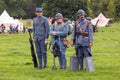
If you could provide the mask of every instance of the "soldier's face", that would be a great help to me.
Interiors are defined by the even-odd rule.
[[[35,14],[38,16],[42,16],[42,12],[36,12]]]
[[[79,18],[79,19],[83,19],[84,17],[84,15],[80,15]]]
[[[55,20],[58,22],[62,22],[62,18],[59,18]]]

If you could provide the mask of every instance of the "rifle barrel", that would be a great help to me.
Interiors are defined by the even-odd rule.
[[[38,65],[36,55],[34,50],[34,46],[31,35],[31,32],[29,30],[29,36],[30,36],[29,40],[30,44],[31,54],[34,66],[34,67],[38,67]]]

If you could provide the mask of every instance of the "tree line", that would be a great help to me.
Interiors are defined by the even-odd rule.
[[[65,17],[72,19],[73,19],[77,18],[75,17],[77,12],[80,8],[85,10],[85,11],[87,15],[85,16],[89,16],[93,18],[96,17],[101,11],[106,17],[113,18],[115,22],[116,21],[120,20],[120,1],[118,0],[0,0],[0,13],[2,13],[4,9],[6,9],[10,15],[16,18],[31,18],[35,17],[35,16],[34,12],[36,7],[42,7],[44,11],[44,15],[48,17],[50,16],[54,17],[54,15],[58,12],[62,13],[64,16]]]

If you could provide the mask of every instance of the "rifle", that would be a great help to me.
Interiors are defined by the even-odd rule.
[[[33,41],[31,35],[32,30],[30,29],[28,30],[30,38],[29,39],[31,52],[32,59],[34,66],[34,68],[38,67],[38,65],[36,55],[34,49]]]
[[[50,50],[52,45],[53,45],[54,42],[53,37],[54,36],[51,36],[51,40],[50,40],[48,49]]]
[[[93,31],[96,32],[97,30],[97,25],[99,21],[99,18],[93,28]]]
[[[74,38],[73,42],[75,45],[76,39],[76,34],[77,22],[75,22],[75,26],[74,33]]]

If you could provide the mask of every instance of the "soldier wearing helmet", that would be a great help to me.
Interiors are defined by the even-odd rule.
[[[77,56],[80,67],[80,70],[84,69],[83,68],[83,58],[88,56],[92,56],[91,49],[91,48],[93,44],[93,32],[92,23],[91,25],[90,21],[88,21],[85,17],[85,11],[81,9],[79,9],[77,13],[77,18],[78,18],[76,22],[75,23],[74,28],[73,26],[72,37],[72,44],[74,44],[75,45],[76,55]]]
[[[63,19],[63,15],[61,13],[57,13],[55,16],[56,22],[55,22],[50,30],[50,34],[52,37],[52,43],[56,43],[52,45],[55,47],[55,50],[52,51],[55,51],[56,49],[56,53],[58,56],[60,67],[60,69],[66,69],[66,47],[63,41],[64,37],[65,39],[68,33],[67,25],[65,23],[64,25]]]

